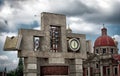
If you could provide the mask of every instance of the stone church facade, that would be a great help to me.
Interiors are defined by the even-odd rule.
[[[89,52],[88,51],[87,55],[88,53],[87,58],[83,63],[83,76],[120,76],[120,55],[118,53],[118,42],[113,39],[109,36],[107,34],[107,30],[104,26],[101,30],[101,36],[96,39],[94,43],[94,49],[93,53]]]
[[[91,42],[90,40],[86,40],[86,36],[87,35],[83,34],[72,33],[72,30],[68,27],[67,29],[66,26],[66,16],[61,14],[56,14],[44,12],[42,13],[41,14],[41,30],[25,29],[20,29],[17,37],[7,37],[6,40],[4,48],[4,50],[13,50],[18,51],[18,57],[22,57],[24,60],[24,76],[83,76],[83,60],[87,59],[87,51],[91,51]]]

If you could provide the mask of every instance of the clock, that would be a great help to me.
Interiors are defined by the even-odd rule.
[[[72,51],[78,51],[80,48],[80,43],[79,39],[75,38],[73,38],[69,40],[68,43],[69,49]]]

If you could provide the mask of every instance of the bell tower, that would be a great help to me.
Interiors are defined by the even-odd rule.
[[[65,15],[57,14],[49,13],[49,14],[45,12],[44,11],[41,15],[41,30],[43,30],[45,34],[44,40],[45,39],[43,43],[45,46],[43,46],[44,51],[45,49],[50,51],[57,52],[64,52],[68,49],[66,47],[68,46],[64,44],[67,44],[66,39],[66,34],[65,36],[66,32],[66,16]],[[46,47],[48,48],[45,48]]]
[[[42,13],[41,14],[41,30],[25,29],[20,29],[17,37],[12,37],[14,38],[7,37],[6,40],[4,48],[4,50],[11,50],[18,51],[18,57],[20,57],[24,58],[24,76],[64,76],[83,76],[83,70],[82,66],[83,64],[83,60],[87,58],[86,51],[90,51],[90,41],[86,41],[86,35],[84,34],[72,33],[72,30],[69,28],[67,32],[66,25],[66,16],[61,14],[57,14],[45,12],[44,12]]]

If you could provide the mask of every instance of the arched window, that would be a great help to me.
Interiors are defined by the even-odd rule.
[[[103,54],[107,53],[106,52],[106,48],[103,48]]]
[[[97,48],[96,50],[96,54],[99,53]]]
[[[111,54],[115,53],[113,52],[113,48],[111,48]]]
[[[110,74],[110,68],[106,68],[106,70],[107,76],[111,75]]]
[[[118,73],[117,67],[115,67],[114,70],[114,74],[117,75]]]
[[[96,68],[99,68],[99,65],[100,64],[96,63]]]

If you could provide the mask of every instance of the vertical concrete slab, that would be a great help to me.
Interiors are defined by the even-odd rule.
[[[67,47],[66,43],[67,45],[66,36],[66,16],[65,15],[57,14],[43,12],[41,15],[42,16],[41,19],[41,31],[42,29],[45,33],[44,41],[46,41],[42,44],[44,44],[43,49],[47,51],[48,50],[50,50],[50,30],[49,32],[50,29],[51,24],[52,25],[56,26],[60,26],[61,28],[61,50],[62,52],[67,51]]]
[[[24,76],[37,76],[37,58],[35,57],[30,57],[23,59],[25,60],[24,65]]]
[[[87,53],[86,48],[87,50],[86,45],[86,39],[84,38],[80,38],[81,45],[80,52],[83,58],[87,58],[87,56],[86,51]]]

